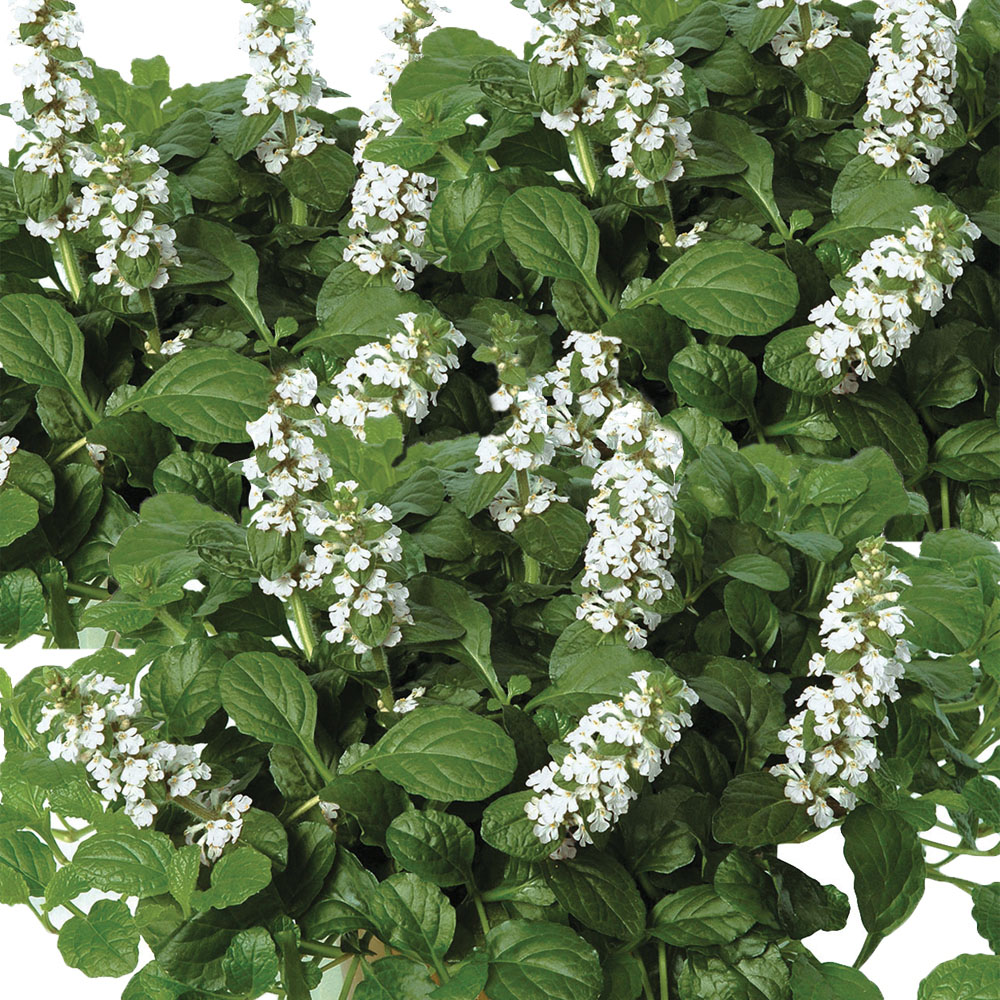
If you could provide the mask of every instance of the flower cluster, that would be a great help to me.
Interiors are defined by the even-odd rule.
[[[698,702],[698,695],[682,680],[669,673],[639,671],[630,675],[635,688],[621,694],[620,699],[595,703],[562,742],[563,756],[530,775],[526,785],[537,793],[525,805],[525,813],[534,824],[534,833],[543,844],[561,842],[553,857],[572,857],[577,845],[585,846],[593,842],[592,835],[610,830],[629,809],[644,781],[653,782],[669,759],[672,746],[681,739],[681,729],[693,723],[687,708]]]
[[[33,137],[26,131],[20,132],[17,148],[27,147],[21,155],[20,166],[28,173],[42,172],[49,177],[64,173],[66,156],[79,146],[67,137],[79,133],[99,116],[96,101],[83,87],[79,79],[94,75],[89,62],[80,58],[77,49],[82,32],[82,25],[72,3],[50,0],[18,0],[11,5],[15,24],[13,38],[27,49],[24,61],[15,64],[14,68],[24,87],[22,99],[11,103],[9,114],[16,121],[28,123],[37,135]]]
[[[809,664],[810,676],[830,679],[830,686],[809,685],[796,700],[803,708],[778,735],[785,744],[787,762],[773,766],[770,773],[786,779],[784,793],[793,803],[808,804],[807,811],[820,829],[829,826],[837,813],[853,809],[857,802],[856,787],[867,780],[869,770],[880,766],[873,737],[886,723],[884,703],[899,699],[898,683],[910,658],[910,645],[901,637],[909,620],[899,603],[899,588],[911,584],[884,550],[885,538],[874,538],[861,543],[852,564],[856,575],[835,585],[821,614],[820,632],[826,653],[815,653]]]
[[[269,172],[279,174],[291,158],[309,156],[321,144],[335,141],[322,135],[322,127],[307,117],[296,119],[295,113],[317,105],[323,94],[324,80],[314,67],[311,34],[314,23],[309,14],[309,0],[244,0],[254,6],[244,12],[240,33],[240,48],[249,53],[252,73],[243,92],[247,104],[242,113],[247,116],[271,114],[276,110],[284,115],[281,131],[270,130],[256,147],[257,156]]]
[[[771,42],[772,49],[783,65],[793,68],[807,51],[825,48],[836,37],[850,37],[850,32],[840,28],[836,17],[821,9],[814,0],[796,0],[797,8],[778,30]],[[758,0],[757,7],[762,8],[783,6],[784,0]]]
[[[876,64],[869,80],[864,120],[871,123],[859,144],[858,151],[886,168],[905,160],[908,176],[917,184],[928,180],[928,165],[937,164],[944,151],[933,143],[957,117],[948,100],[956,84],[956,21],[935,5],[924,0],[878,0],[875,20],[880,26],[870,39],[869,52]]]
[[[613,36],[606,38],[583,31],[605,16],[614,16],[614,3],[543,3],[537,0],[526,8],[536,14],[547,13],[553,32],[545,36],[532,57],[544,65],[557,65],[564,69],[584,63],[601,75],[593,89],[588,86],[570,106],[554,112],[543,111],[540,118],[545,126],[568,136],[580,125],[592,126],[612,116],[620,133],[611,142],[612,163],[606,170],[611,177],[629,177],[640,190],[660,180],[675,181],[684,173],[683,160],[696,157],[689,137],[691,125],[671,111],[670,101],[683,96],[682,64],[674,58],[673,44],[661,37],[647,38],[634,14],[615,19]]]
[[[139,828],[151,826],[158,811],[157,801],[190,797],[200,783],[211,779],[212,769],[202,761],[197,747],[152,740],[148,720],[142,720],[142,698],[130,695],[128,687],[102,674],[90,674],[74,682],[59,674],[49,679],[37,732],[55,734],[48,744],[49,758],[84,764],[106,801],[124,800],[124,812]],[[228,839],[210,844],[209,858],[217,858],[226,842],[236,841],[239,829],[229,831]],[[232,801],[241,813],[250,806],[250,798],[238,795]],[[223,811],[230,811],[228,802]]]
[[[621,628],[630,647],[645,647],[648,630],[657,626],[662,618],[654,607],[675,584],[665,565],[673,549],[674,501],[677,489],[673,476],[683,457],[681,436],[661,424],[657,411],[634,393],[627,393],[618,382],[619,339],[598,334],[572,333],[565,343],[574,351],[558,362],[552,380],[556,403],[567,406],[575,402],[582,414],[578,427],[583,464],[596,466],[593,481],[595,491],[585,513],[593,529],[585,552],[584,593],[576,615],[604,633]],[[602,444],[609,456],[602,460],[596,442]]]
[[[354,481],[337,482],[320,497],[318,490],[332,475],[329,461],[313,439],[326,435],[325,408],[315,401],[318,385],[314,374],[306,369],[285,372],[280,378],[267,412],[247,427],[258,453],[243,462],[243,473],[250,481],[251,528],[292,538],[299,554],[296,563],[274,579],[262,575],[258,583],[263,592],[287,600],[297,591],[332,595],[328,611],[331,628],[325,635],[331,643],[349,642],[356,653],[362,653],[375,646],[393,646],[401,639],[400,625],[410,622],[407,587],[389,578],[391,567],[402,559],[399,529],[392,524],[392,511],[380,503],[364,509],[357,495],[359,484]]]
[[[9,475],[10,467],[10,460],[14,453],[18,450],[20,443],[17,439],[11,436],[4,436],[0,438],[0,485],[3,485]]]
[[[361,160],[360,173],[352,194],[352,214],[349,225],[359,233],[353,234],[344,252],[344,260],[354,262],[364,273],[376,275],[390,269],[393,284],[402,291],[413,288],[416,273],[424,269],[426,262],[419,252],[424,243],[430,208],[436,194],[436,180],[428,175],[377,161]]]
[[[168,172],[158,165],[159,153],[145,143],[134,149],[123,137],[124,125],[118,122],[105,125],[91,159],[79,158],[74,169],[84,177],[96,177],[83,189],[78,210],[67,224],[70,229],[84,228],[89,217],[100,216],[99,227],[107,240],[97,248],[96,255],[100,270],[92,276],[96,284],[109,284],[113,278],[121,295],[129,295],[142,288],[161,288],[169,281],[169,268],[181,264],[174,243],[177,234],[167,223],[156,223],[156,212],[169,201]]]
[[[846,393],[857,391],[858,381],[874,378],[873,368],[887,366],[909,345],[913,336],[919,333],[922,315],[933,316],[940,311],[956,279],[962,275],[964,262],[974,259],[972,244],[981,232],[966,216],[954,210],[924,205],[912,209],[920,224],[910,226],[902,237],[893,234],[875,239],[846,276],[852,283],[841,299],[837,294],[811,311],[808,319],[818,327],[806,344],[817,358],[816,367],[824,377],[843,377],[833,392]]]
[[[447,383],[450,370],[457,368],[459,363],[455,350],[465,344],[465,338],[448,320],[429,314],[403,313],[396,318],[402,329],[385,341],[376,341],[360,347],[333,380],[335,392],[328,404],[319,410],[333,423],[343,423],[359,440],[365,440],[365,428],[367,420],[386,417],[397,411],[419,423],[429,412],[441,387]]]
[[[594,42],[592,33],[585,30],[596,26],[602,17],[613,15],[615,7],[613,0],[526,0],[525,7],[528,13],[545,20],[545,27],[539,26],[536,33],[541,42],[535,50],[533,58],[543,65],[555,65],[566,71],[584,63]]]
[[[243,474],[251,483],[249,502],[253,511],[250,523],[263,531],[274,531],[286,536],[304,526],[310,534],[321,535],[328,518],[321,504],[306,499],[320,484],[328,482],[332,475],[329,459],[317,446],[315,438],[326,436],[326,425],[313,408],[318,386],[316,375],[309,368],[285,371],[279,378],[267,410],[260,418],[247,424],[247,431],[258,452],[242,463]],[[282,588],[276,583],[261,582],[268,593],[278,593]],[[321,552],[315,552],[315,558],[321,558]]]
[[[384,92],[361,118],[362,136],[355,145],[354,159],[360,166],[360,173],[352,194],[352,214],[348,225],[355,231],[344,251],[344,261],[352,261],[365,273],[376,275],[388,270],[394,285],[401,290],[412,289],[416,275],[426,267],[426,261],[419,252],[423,245],[431,205],[437,192],[436,181],[430,176],[395,165],[366,159],[365,150],[373,138],[394,133],[401,121],[391,105],[391,88],[408,62],[420,57],[422,34],[433,25],[440,8],[430,0],[403,0],[406,10],[404,14],[383,27],[383,31],[397,47],[398,52],[383,56],[372,70],[385,81]]]
[[[656,628],[662,617],[654,608],[675,582],[665,565],[673,550],[674,502],[678,488],[672,478],[683,456],[680,435],[662,425],[656,411],[642,400],[634,399],[612,410],[595,433],[614,453],[596,469],[593,480],[596,492],[588,504],[586,515],[593,528],[585,553],[584,588],[589,588],[575,614],[603,633],[622,627],[628,644],[637,649],[646,645],[648,630]]]

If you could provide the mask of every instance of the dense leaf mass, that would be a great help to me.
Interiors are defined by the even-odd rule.
[[[357,1000],[880,1000],[861,964],[916,908],[929,878],[968,895],[985,946],[1000,950],[1000,883],[954,878],[951,859],[1000,854],[1000,410],[1000,281],[1000,6],[973,0],[960,18],[949,0],[758,0],[516,0],[540,29],[515,52],[468,28],[438,28],[431,0],[401,0],[377,72],[386,90],[368,110],[350,108],[311,46],[312,18],[341,18],[335,3],[247,0],[239,40],[249,75],[176,89],[162,57],[134,60],[130,80],[89,60],[80,17],[69,0],[20,0],[12,5],[23,93],[4,107],[25,132],[0,173],[0,646],[39,636],[49,647],[90,648],[71,670],[34,669],[15,686],[0,669],[0,904],[29,906],[56,933],[63,960],[89,976],[130,976],[124,1000],[309,998],[321,983]],[[849,898],[778,858],[778,848],[839,827],[867,940],[855,967],[817,961],[802,939],[847,925]],[[968,953],[926,972],[920,1000],[1000,999],[1000,956]],[[136,971],[141,940],[155,959]]]

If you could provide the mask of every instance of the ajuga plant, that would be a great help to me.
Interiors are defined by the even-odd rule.
[[[918,905],[927,879],[947,883],[994,951],[1000,950],[1000,884],[955,877],[953,859],[1000,855],[1000,426],[998,422],[1000,13],[994,0],[973,0],[961,18],[948,1],[524,0],[538,29],[516,53],[491,42],[484,24],[439,28],[432,3],[405,0],[387,31],[394,50],[376,63],[385,93],[366,111],[348,106],[351,83],[315,61],[312,18],[342,18],[339,4],[253,0],[231,42],[248,53],[245,77],[173,89],[163,58],[134,61],[130,80],[92,63],[69,0],[17,0],[15,61],[24,89],[3,108],[23,129],[0,182],[0,640],[88,650],[70,670],[39,666],[15,684],[0,670],[0,903],[21,905],[55,936],[63,959],[89,976],[130,976],[124,1000],[339,996],[345,1000],[875,1000],[863,963]],[[794,867],[786,845],[840,831],[868,941],[838,964],[817,960],[802,939],[846,925],[848,897]],[[926,972],[920,1000],[996,996],[1000,955],[964,954]],[[136,972],[140,938],[155,958]]]

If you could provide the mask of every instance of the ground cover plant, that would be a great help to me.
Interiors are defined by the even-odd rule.
[[[966,893],[982,937],[1000,951],[1000,887],[949,875],[953,858],[1000,853],[1000,757],[1000,430],[997,417],[999,7],[974,0],[960,20],[950,3],[669,0],[523,0],[539,31],[517,54],[468,29],[436,27],[433,5],[405,0],[379,67],[386,95],[368,110],[348,109],[313,64],[305,0],[248,2],[240,34],[248,76],[173,89],[163,59],[135,60],[130,81],[90,62],[69,0],[17,0],[23,96],[5,109],[26,131],[0,178],[0,641],[100,646],[69,671],[40,667],[14,687],[0,670],[0,903],[25,905],[55,935],[64,961],[92,976],[133,974],[124,998],[308,998],[331,967],[347,969],[342,996],[365,1000],[875,1000],[863,962],[914,910],[929,878]],[[801,939],[846,924],[848,897],[778,859],[776,847],[841,827],[867,939],[854,967],[817,961]],[[970,953],[944,963],[922,982],[920,1000],[1000,997],[1000,956]],[[134,972],[141,937],[156,960]]]

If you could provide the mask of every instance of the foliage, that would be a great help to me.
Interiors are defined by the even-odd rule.
[[[36,61],[16,118],[37,131],[0,175],[0,643],[41,635],[50,647],[100,647],[68,672],[35,669],[15,687],[0,670],[0,903],[29,906],[50,929],[57,906],[73,914],[57,931],[62,958],[89,976],[133,973],[140,936],[156,956],[124,988],[127,998],[311,996],[330,960],[364,976],[356,1000],[650,1000],[878,998],[860,970],[815,960],[801,938],[846,924],[847,897],[778,859],[777,847],[841,826],[867,936],[862,961],[913,912],[930,877],[971,893],[978,929],[995,952],[1000,942],[999,888],[952,878],[946,857],[1000,853],[980,840],[1000,830],[997,744],[1000,705],[1000,427],[998,423],[998,54],[995,0],[973,0],[956,31],[955,71],[914,133],[894,106],[866,116],[900,33],[882,29],[887,7],[704,0],[527,0],[543,31],[520,55],[462,28],[433,28],[433,5],[410,0],[389,33],[405,55],[386,62],[387,98],[370,111],[317,109],[329,87],[310,63],[306,3],[247,1],[251,77],[172,89],[163,59],[135,60],[130,82],[85,60],[70,2],[25,2],[20,35]],[[920,987],[925,999],[998,995],[1000,957],[965,954],[937,968]],[[849,779],[833,787],[848,722],[863,703]],[[93,887],[139,901],[102,900],[85,909],[75,901]],[[875,295],[886,310],[849,343]],[[866,689],[873,662],[892,681]]]

